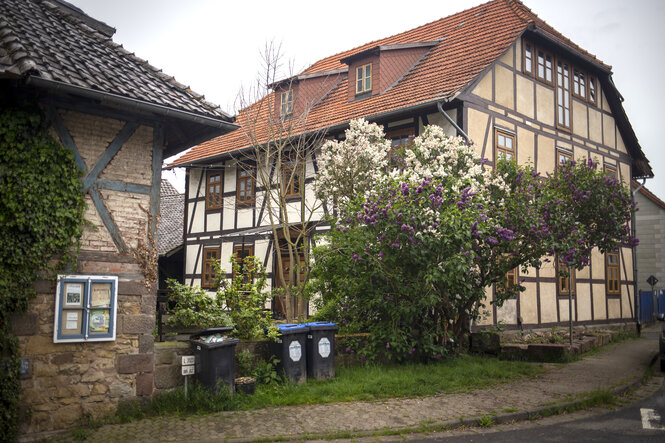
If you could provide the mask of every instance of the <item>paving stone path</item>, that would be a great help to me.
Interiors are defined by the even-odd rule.
[[[433,426],[458,423],[462,420],[478,419],[486,415],[531,411],[564,403],[596,390],[612,390],[631,385],[641,379],[658,348],[657,341],[642,338],[606,346],[598,352],[566,365],[547,365],[547,370],[536,378],[524,379],[473,392],[439,395],[433,397],[366,402],[339,403],[260,409],[262,410],[221,412],[202,416],[193,416],[183,419],[176,417],[161,417],[124,424],[103,426],[88,437],[90,442],[135,442],[235,441],[322,438],[348,433],[361,435],[388,429],[415,429],[422,425]]]

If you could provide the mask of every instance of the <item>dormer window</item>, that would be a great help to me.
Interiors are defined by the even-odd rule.
[[[280,115],[283,117],[287,117],[292,115],[293,111],[293,96],[292,89],[281,93],[281,98]]]
[[[356,95],[362,94],[368,92],[372,91],[372,64],[371,63],[361,66],[356,69]]]

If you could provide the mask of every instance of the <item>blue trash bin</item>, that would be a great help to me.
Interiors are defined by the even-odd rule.
[[[334,378],[335,374],[334,353],[334,339],[335,333],[339,328],[335,323],[323,322],[312,322],[303,324],[309,328],[309,332],[307,336],[307,376],[318,380]]]
[[[282,325],[277,325],[279,332],[279,337],[276,342],[270,342],[270,353],[280,360],[277,369],[281,372],[282,370],[287,378],[299,384],[305,382],[307,378],[307,354],[306,349],[307,335],[309,331],[309,327],[299,324],[286,324]]]

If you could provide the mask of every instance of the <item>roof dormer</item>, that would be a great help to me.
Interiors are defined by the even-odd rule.
[[[349,101],[358,100],[383,93],[389,89],[398,81],[433,47],[439,44],[441,40],[417,42],[376,46],[344,58],[339,61],[349,66]]]
[[[316,73],[296,75],[274,83],[269,85],[275,92],[275,100],[274,109],[275,115],[283,119],[286,119],[301,115],[307,110],[312,107],[322,99],[339,81],[343,74],[347,73],[347,69],[340,69],[336,70],[324,71]]]

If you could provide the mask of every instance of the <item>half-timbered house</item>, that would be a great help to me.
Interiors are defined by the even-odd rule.
[[[13,332],[18,336],[21,352],[20,402],[22,406],[21,432],[35,439],[39,433],[75,426],[85,416],[98,418],[112,412],[120,401],[153,395],[154,384],[154,362],[153,353],[157,280],[155,237],[158,215],[162,159],[235,128],[230,117],[195,93],[111,40],[115,30],[66,2],[57,0],[3,0],[0,4],[0,102],[3,107],[38,108],[47,116],[53,136],[75,153],[76,162],[83,172],[82,190],[86,198],[85,226],[77,262],[59,278],[41,280],[35,283],[36,296],[30,302],[26,314],[12,319]]]
[[[295,122],[289,127],[290,135],[322,134],[331,138],[341,138],[351,119],[362,117],[382,125],[387,136],[397,145],[419,134],[426,125],[441,125],[449,135],[467,135],[490,166],[501,152],[522,164],[531,162],[540,173],[552,173],[561,161],[592,157],[599,161],[602,168],[629,184],[632,178],[652,176],[652,171],[622,106],[622,99],[613,82],[611,67],[566,38],[517,0],[495,0],[419,27],[320,60],[296,76],[272,84],[272,91],[263,99],[240,112],[236,119],[241,129],[199,145],[171,165],[187,167],[185,239],[185,279],[188,284],[206,286],[211,280],[211,261],[221,258],[223,265],[234,252],[252,253],[262,259],[275,277],[282,248],[270,237],[271,223],[266,215],[266,189],[258,187],[247,172],[247,153],[274,138],[268,127],[269,116],[279,116],[282,122]],[[483,323],[547,327],[568,320],[569,295],[573,303],[573,318],[579,325],[633,320],[635,290],[633,253],[629,246],[604,254],[595,251],[590,266],[566,279],[558,276],[556,262],[521,276],[517,271],[509,277],[522,281],[527,290],[499,307],[489,305]],[[304,191],[293,197],[300,210],[318,211],[312,216],[306,213],[307,233],[327,229],[320,221],[325,209],[317,207],[310,189],[317,173],[316,150],[313,144],[299,175]],[[493,299],[495,288],[488,289],[488,299]]]

